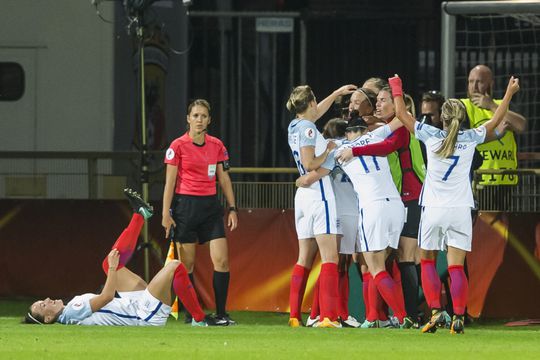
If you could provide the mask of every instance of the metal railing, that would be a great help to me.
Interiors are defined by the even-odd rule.
[[[127,186],[136,188],[140,187],[140,152],[0,152],[0,198],[82,199],[123,199],[122,189]],[[295,185],[292,181],[298,172],[295,168],[232,168],[230,172],[233,180],[233,186],[238,206],[245,209],[264,208],[288,209],[294,206]],[[518,175],[519,181],[516,186],[488,186],[472,185],[481,211],[540,212],[540,169],[519,169],[517,170],[477,170],[476,177],[485,174],[499,174]],[[163,152],[151,152],[150,190],[150,199],[156,201],[161,199],[164,175]],[[521,153],[517,158],[527,161],[538,159],[539,153]],[[273,177],[270,181],[265,179],[250,181],[255,177]]]

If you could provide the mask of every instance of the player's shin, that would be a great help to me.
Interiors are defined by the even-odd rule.
[[[128,226],[122,233],[118,238],[112,247],[112,249],[116,248],[120,254],[120,258],[118,268],[118,270],[125,266],[130,259],[136,247],[137,241],[141,230],[144,224],[144,219],[142,215],[135,213],[132,218]],[[109,267],[107,256],[101,265],[106,275]]]
[[[192,315],[194,320],[198,322],[203,321],[205,317],[205,315],[200,305],[194,288],[192,284],[189,279],[187,271],[183,264],[179,264],[175,271],[174,275],[173,284],[173,288],[176,294],[186,309]]]

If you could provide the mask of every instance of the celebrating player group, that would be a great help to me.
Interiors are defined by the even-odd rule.
[[[451,284],[450,291],[453,303],[450,333],[463,333],[468,284],[464,270],[465,254],[471,250],[472,232],[471,210],[474,206],[470,175],[476,145],[498,139],[497,127],[506,116],[511,98],[519,89],[519,81],[511,76],[503,99],[490,120],[475,129],[465,130],[462,126],[467,117],[466,107],[457,99],[447,99],[441,107],[441,128],[417,121],[408,110],[400,78],[396,75],[387,81],[371,78],[360,88],[353,85],[342,86],[319,103],[309,86],[297,86],[291,94],[286,106],[295,116],[288,128],[288,142],[300,175],[295,201],[295,221],[299,244],[299,256],[292,273],[290,289],[290,327],[302,327],[301,308],[308,276],[318,250],[323,264],[316,285],[311,313],[305,326],[332,328],[347,327],[385,327],[414,328],[418,323],[418,284],[420,278],[427,303],[432,315],[422,328],[422,332],[434,332],[448,317],[441,305],[441,283],[435,265],[438,251],[446,250]],[[361,324],[348,313],[348,265],[352,256],[362,273],[366,320]],[[338,97],[351,94],[348,119],[331,119],[322,135],[314,124]],[[421,277],[417,275],[415,261],[420,259]],[[389,318],[385,302],[395,315]],[[420,141],[425,148],[425,157],[421,152]],[[387,261],[395,257],[397,263]]]

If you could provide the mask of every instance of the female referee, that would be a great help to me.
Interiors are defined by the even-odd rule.
[[[462,131],[459,126],[467,118],[465,106],[458,99],[449,99],[443,104],[441,116],[443,130],[419,122],[406,111],[401,80],[397,75],[389,80],[396,107],[396,115],[404,124],[407,129],[426,145],[428,160],[427,172],[420,199],[422,210],[418,241],[421,250],[422,283],[426,299],[432,311],[431,320],[423,327],[422,332],[434,332],[443,315],[440,302],[441,283],[435,265],[435,251],[447,249],[448,269],[451,280],[450,288],[454,313],[450,333],[464,333],[463,318],[468,296],[468,281],[463,269],[466,253],[471,251],[472,229],[471,210],[474,204],[469,175],[476,145],[499,138],[496,128],[506,115],[511,98],[519,89],[519,79],[510,78],[505,95],[493,118],[478,128]]]
[[[180,258],[190,273],[192,273],[195,260],[197,242],[201,244],[209,243],[210,253],[214,268],[213,283],[216,307],[215,324],[225,326],[236,324],[226,312],[226,304],[230,279],[228,249],[223,220],[223,211],[216,194],[216,177],[229,206],[227,225],[231,231],[237,228],[238,220],[231,180],[227,172],[229,167],[227,150],[220,140],[207,134],[207,128],[211,120],[210,114],[211,108],[209,102],[203,99],[197,99],[189,105],[187,115],[188,131],[182,136],[174,140],[167,151],[164,162],[167,166],[163,200],[162,223],[168,238],[173,226],[173,239],[176,243]]]

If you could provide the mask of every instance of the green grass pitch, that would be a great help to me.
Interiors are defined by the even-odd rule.
[[[87,327],[56,325],[47,326],[23,325],[20,321],[30,301],[0,301],[0,359],[144,359],[148,360],[165,359],[336,359],[385,359],[463,359],[505,359],[509,360],[540,359],[540,327],[507,328],[502,323],[476,324],[467,327],[465,335],[450,335],[448,330],[442,329],[435,334],[421,334],[419,330],[375,329],[366,330],[356,329],[319,329],[305,328],[291,329],[286,326],[288,318],[285,314],[250,312],[237,312],[230,314],[240,324],[233,327],[192,328],[181,321],[170,320],[165,328],[103,327]]]

